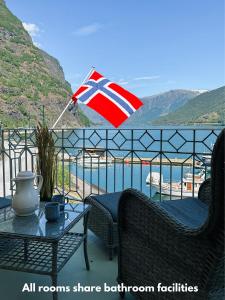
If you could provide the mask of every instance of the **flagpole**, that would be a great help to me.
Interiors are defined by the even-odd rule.
[[[52,127],[53,130],[58,123],[67,109],[72,102],[74,100],[70,99],[68,103],[58,118]]]
[[[58,118],[52,127],[52,129],[54,129],[62,117],[65,112],[69,106],[73,101],[71,98],[68,103]],[[93,67],[91,69],[85,77],[81,84],[82,85],[88,78],[91,74],[95,68],[96,67],[91,66]]]

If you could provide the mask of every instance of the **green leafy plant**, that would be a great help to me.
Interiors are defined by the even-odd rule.
[[[43,184],[42,188],[40,192],[40,196],[41,200],[45,200],[46,201],[50,200],[53,194],[54,186],[56,171],[56,163],[55,148],[53,136],[51,131],[49,131],[48,127],[39,123],[36,130],[36,142],[38,150],[37,163],[37,173],[43,176]]]
[[[64,164],[60,161],[57,166],[57,187],[63,187],[69,190],[70,180],[70,170],[69,165],[66,164],[62,165]]]

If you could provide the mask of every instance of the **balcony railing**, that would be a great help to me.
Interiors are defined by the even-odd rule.
[[[156,199],[173,199],[174,197],[183,198],[187,196],[196,196],[200,183],[205,177],[210,176],[210,161],[212,148],[221,129],[153,129],[67,129],[53,130],[53,135],[55,142],[57,161],[57,173],[55,187],[55,192],[81,199],[92,193],[106,193],[123,190],[130,187],[138,189],[147,195]],[[35,129],[7,129],[1,130],[0,153],[0,196],[12,195],[15,188],[11,180],[20,170],[31,170],[35,172],[37,151],[35,136]]]

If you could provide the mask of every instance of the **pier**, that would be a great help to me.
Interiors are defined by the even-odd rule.
[[[114,159],[113,157],[113,162],[116,163],[134,164],[151,165],[161,165],[159,164],[165,165],[184,166],[193,166],[193,159],[191,158],[187,159],[177,158],[169,158],[171,159],[161,158],[161,159],[157,157],[158,158],[151,159],[153,158],[136,158],[138,157],[129,158],[115,157]],[[200,162],[199,161],[195,161],[195,166],[200,166]]]
[[[147,158],[141,157],[143,158],[131,157],[109,157],[109,162],[111,163],[132,164],[153,165],[161,165],[159,164],[165,165],[182,166],[193,167],[193,163],[195,162],[195,167],[200,167],[202,163],[196,160],[194,162],[193,158],[186,159],[184,158],[172,158],[168,159],[164,157],[160,159],[159,157],[153,158]],[[60,160],[64,160],[66,162],[76,162],[77,158],[76,156],[71,156],[66,153],[66,154],[60,156]],[[93,165],[106,165],[106,162],[101,162],[101,158],[99,157],[99,163],[93,162]],[[85,158],[84,161],[85,163]]]

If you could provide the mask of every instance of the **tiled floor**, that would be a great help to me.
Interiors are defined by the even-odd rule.
[[[109,261],[106,249],[98,239],[93,234],[89,233],[88,249],[91,268],[91,271],[86,271],[82,249],[82,247],[77,251],[61,271],[58,277],[58,285],[68,286],[71,288],[79,283],[84,286],[99,286],[103,287],[104,282],[109,286],[113,286],[117,285],[116,279],[117,275],[117,258],[115,257],[113,261]],[[22,289],[25,283],[36,283],[36,286],[51,285],[51,280],[49,276],[38,275],[34,274],[10,271],[4,270],[0,270],[0,300],[51,300],[52,296],[51,293],[30,293],[26,292],[22,293]],[[93,299],[103,300],[107,299],[112,300],[119,300],[120,298],[117,292],[81,293],[67,292],[69,293],[59,293],[58,300]],[[134,299],[131,295],[127,294],[126,296],[126,300]]]

